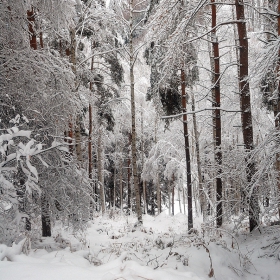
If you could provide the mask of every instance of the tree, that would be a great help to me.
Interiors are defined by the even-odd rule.
[[[241,116],[243,139],[244,143],[244,147],[247,153],[248,153],[254,149],[253,128],[251,110],[250,92],[248,76],[248,42],[246,26],[244,11],[244,5],[243,1],[235,0],[237,20],[238,21],[237,25],[239,40],[239,55],[240,59],[239,72],[240,105],[241,109]],[[250,232],[259,225],[259,211],[257,190],[255,186],[248,192],[249,200],[249,216]],[[252,178],[255,172],[255,163],[253,162],[248,163],[246,167],[247,180],[248,184],[252,184]]]
[[[220,64],[219,49],[219,45],[217,36],[216,31],[216,27],[217,23],[216,18],[217,17],[215,0],[211,0],[212,6],[211,4],[212,18],[212,39],[211,37],[213,51],[214,67],[214,86],[213,84],[214,90],[215,100],[213,100],[213,104],[215,108],[214,124],[215,134],[214,132],[215,138],[215,159],[218,167],[216,179],[216,198],[217,202],[216,209],[216,223],[219,228],[222,224],[222,194],[223,192],[221,175],[222,171],[221,169],[222,163],[221,140],[221,122],[220,101]]]

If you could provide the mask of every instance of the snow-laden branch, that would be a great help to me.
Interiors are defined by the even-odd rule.
[[[200,112],[207,111],[219,110],[225,112],[235,113],[239,113],[243,111],[239,110],[229,110],[218,107],[215,107],[211,108],[206,108],[194,111],[186,112],[174,115],[166,116],[162,116],[161,119],[177,118],[178,117],[185,115],[200,113]]]
[[[118,51],[124,48],[122,47],[118,48],[112,49],[102,52],[98,53],[96,53],[86,58],[81,62],[79,63],[77,67],[79,67],[85,63],[87,61],[96,56],[102,55],[116,51]]]

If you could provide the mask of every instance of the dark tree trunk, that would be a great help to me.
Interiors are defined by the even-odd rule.
[[[173,217],[175,213],[174,209],[175,199],[175,182],[174,175],[173,175],[172,190],[172,213]]]
[[[41,212],[42,230],[42,236],[45,237],[50,237],[51,235],[51,229],[50,216],[50,212],[48,200],[46,199],[46,195],[44,191],[42,191],[41,198]]]
[[[216,209],[216,224],[219,228],[222,224],[222,192],[223,194],[221,176],[222,170],[221,166],[222,162],[221,141],[221,126],[220,103],[220,64],[219,49],[219,45],[217,36],[216,31],[216,9],[215,0],[211,0],[212,4],[212,37],[211,39],[213,48],[214,62],[214,95],[215,100],[213,100],[213,104],[215,108],[214,115],[215,142],[215,160],[218,168],[216,178],[216,202],[217,200]]]
[[[278,134],[280,131],[280,79],[278,82],[278,92],[277,99],[274,111],[275,119],[275,126],[277,130]],[[278,175],[278,180],[277,184],[278,186],[278,208],[279,220],[280,218],[280,197],[279,199],[280,193],[280,153],[277,153],[276,156],[276,168]],[[278,36],[280,36],[280,0],[278,0]],[[278,74],[280,70],[280,49],[279,47],[278,54],[278,64],[277,70]],[[278,138],[277,140],[278,146],[280,142],[280,141]],[[278,77],[279,79],[279,74]]]
[[[47,198],[46,197],[45,191],[43,189],[41,196],[41,206],[42,214],[41,212],[42,228],[42,236],[45,237],[50,237],[51,235],[51,228],[50,215],[49,202]],[[44,48],[43,41],[43,34],[44,33],[40,32],[40,46],[42,50]]]
[[[251,110],[250,92],[248,76],[248,42],[246,26],[244,11],[244,5],[243,0],[236,0],[235,2],[237,18],[238,22],[237,25],[239,41],[239,55],[240,59],[239,72],[239,85],[240,91],[241,111],[242,111],[241,115],[242,129],[244,145],[246,152],[252,151],[254,147],[253,140],[253,130]],[[250,197],[249,198],[249,217],[250,231],[257,227],[259,223],[259,210],[257,190],[258,189],[254,188]],[[246,156],[247,165],[246,170],[247,181],[250,185],[252,182],[252,178],[255,172],[255,163],[248,163]]]
[[[34,9],[32,6],[31,10],[28,10],[27,13],[27,19],[29,24],[28,24],[30,39],[30,46],[33,50],[37,50],[37,46],[36,35],[34,28],[35,22],[35,16]]]
[[[92,133],[93,127],[92,116],[92,112],[91,99],[90,97],[89,104],[89,126],[88,145],[88,174],[91,188],[92,192],[92,197],[94,200],[94,196],[95,188],[93,184],[93,172],[92,153]],[[91,63],[91,71],[93,71],[93,68],[94,58],[92,58]],[[92,82],[90,82],[90,94],[92,91]],[[91,209],[94,209],[93,203],[92,202]]]
[[[130,183],[131,179],[130,164],[131,162],[130,157],[127,162],[127,207],[129,211],[131,208],[131,185]]]
[[[187,198],[188,204],[188,230],[191,230],[193,227],[193,217],[192,196],[192,189],[191,176],[190,155],[189,137],[188,130],[187,114],[184,114],[183,117],[184,141],[185,139],[185,155],[186,159],[187,177],[187,194],[188,200]],[[181,81],[182,101],[182,105],[183,113],[187,113],[187,98],[185,88],[186,88],[185,77],[185,73],[183,69],[181,69]]]

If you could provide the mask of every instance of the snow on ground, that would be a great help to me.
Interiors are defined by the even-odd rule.
[[[93,223],[90,223],[86,233],[77,233],[73,235],[70,231],[57,226],[52,238],[44,238],[31,244],[30,250],[28,240],[23,240],[18,244],[14,244],[12,248],[0,244],[0,280],[7,280],[43,280],[47,279],[58,280],[84,280],[89,279],[93,280],[138,279],[169,280],[208,279],[210,275],[216,280],[237,279],[268,279],[273,280],[279,279],[280,271],[280,226],[264,227],[261,232],[256,231],[251,234],[241,234],[234,236],[224,229],[218,230],[207,228],[187,235],[187,217],[179,213],[173,217],[163,213],[156,217],[145,215],[143,227],[135,227],[136,218],[132,216],[112,215],[112,217],[96,217]]]

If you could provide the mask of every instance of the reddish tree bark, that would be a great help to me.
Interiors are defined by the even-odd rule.
[[[235,1],[237,20],[238,20],[237,27],[239,39],[239,56],[240,60],[239,71],[239,86],[240,90],[241,114],[242,129],[244,145],[245,150],[248,152],[252,151],[254,147],[253,136],[253,130],[251,110],[250,92],[248,76],[248,42],[246,26],[244,11],[244,5],[243,0],[237,0]],[[259,223],[259,211],[257,191],[256,188],[254,188],[250,197],[249,198],[249,217],[250,231],[257,227]],[[246,173],[247,177],[247,181],[249,184],[252,182],[252,178],[255,172],[255,164],[251,162],[249,164],[247,161]]]
[[[188,131],[187,114],[183,114],[183,128],[184,130],[185,148],[186,165],[187,169],[187,191],[188,211],[188,230],[191,230],[193,227],[193,217],[192,196],[192,191],[191,176],[190,155],[189,136]],[[185,73],[183,69],[181,69],[181,81],[182,101],[182,105],[183,113],[187,113],[187,98],[185,89],[186,85],[185,80]]]
[[[37,50],[37,46],[36,35],[34,28],[35,22],[35,16],[34,9],[32,6],[31,10],[28,10],[27,13],[27,19],[29,23],[28,28],[29,28],[30,38],[30,47],[35,50]]]
[[[213,48],[214,62],[214,94],[215,100],[213,100],[213,104],[215,108],[214,115],[215,142],[215,160],[218,168],[217,172],[216,181],[216,199],[217,203],[216,208],[216,224],[219,228],[222,224],[222,183],[221,176],[222,170],[221,166],[222,162],[221,141],[221,126],[220,103],[220,64],[219,49],[219,45],[217,36],[216,31],[216,15],[217,17],[215,0],[211,0],[212,5],[212,37],[211,39]]]

